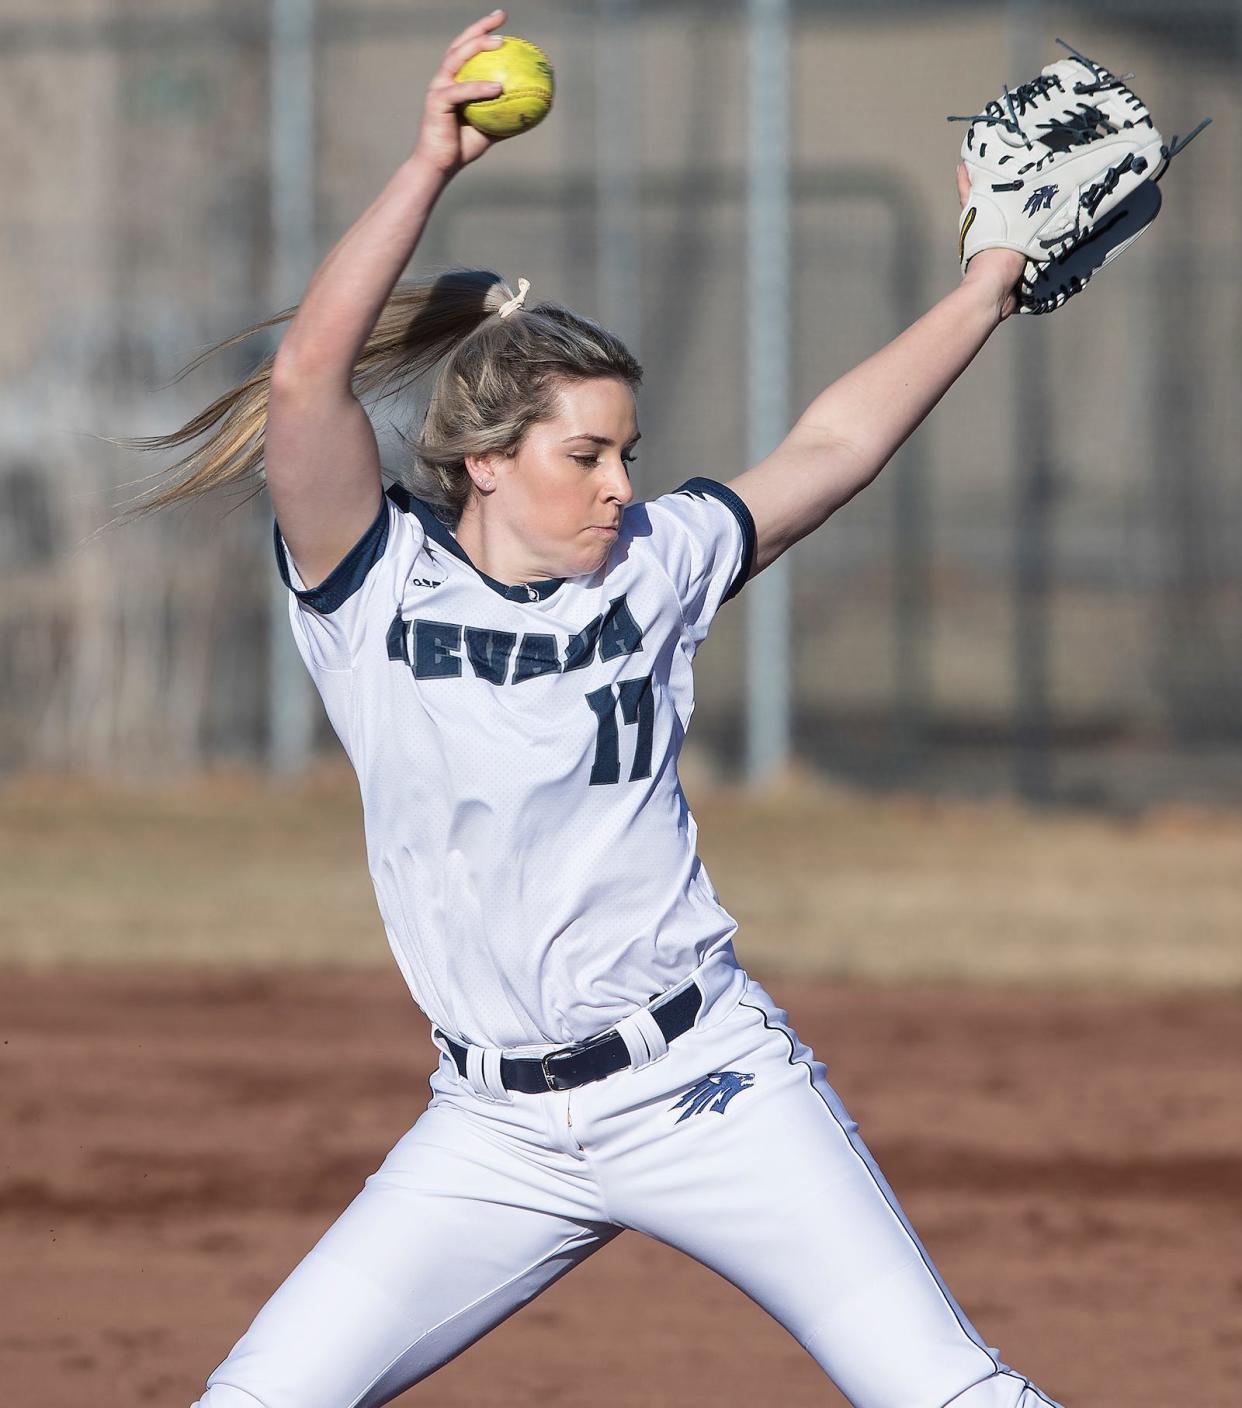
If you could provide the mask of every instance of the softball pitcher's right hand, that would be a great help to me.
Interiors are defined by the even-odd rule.
[[[495,97],[503,90],[499,83],[475,81],[457,83],[455,76],[465,62],[479,52],[500,47],[503,40],[492,32],[504,23],[506,12],[498,9],[469,26],[450,45],[430,85],[424,107],[423,118],[414,155],[449,176],[482,155],[497,140],[477,130],[461,119],[459,110],[467,103]]]

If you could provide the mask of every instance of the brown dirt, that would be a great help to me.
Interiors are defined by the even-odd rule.
[[[0,1107],[7,1136],[0,1176],[0,1262],[8,1273],[0,1349],[2,1400],[16,1408],[77,1408],[92,1402],[185,1406],[257,1308],[423,1106],[432,1054],[423,1023],[394,972],[212,969],[9,972],[0,984]],[[950,1284],[991,1344],[1073,1408],[1233,1408],[1242,1371],[1242,1277],[1239,1273],[1242,1075],[1242,1021],[1235,996],[1164,997],[835,985],[774,979],[769,984],[821,1056]],[[734,1289],[677,1254],[628,1234],[410,1396],[450,1408],[591,1402],[595,1407],[839,1403],[802,1350]]]

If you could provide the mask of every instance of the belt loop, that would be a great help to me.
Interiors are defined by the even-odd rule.
[[[712,1025],[733,1008],[745,985],[746,975],[738,963],[731,942],[713,952],[691,975],[691,979],[702,995],[702,1002],[694,1020],[694,1026]],[[718,1003],[723,1005],[720,1011],[714,1011]]]
[[[471,1043],[467,1048],[467,1062],[466,1079],[477,1095],[499,1103],[512,1104],[512,1094],[504,1087],[501,1077],[501,1052],[499,1048],[477,1046]]]
[[[631,1061],[631,1068],[639,1069],[662,1058],[668,1052],[668,1042],[649,1008],[641,1008],[616,1023],[615,1029],[624,1042]]]

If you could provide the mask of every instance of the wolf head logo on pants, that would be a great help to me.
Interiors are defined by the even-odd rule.
[[[677,1122],[681,1122],[693,1114],[697,1114],[708,1108],[723,1115],[730,1100],[739,1093],[754,1084],[754,1074],[734,1071],[723,1071],[710,1074],[688,1089],[670,1109],[686,1108]]]

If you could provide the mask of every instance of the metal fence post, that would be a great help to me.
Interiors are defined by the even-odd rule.
[[[790,392],[789,81],[790,48],[788,0],[747,0],[750,29],[750,73],[747,254],[748,264],[748,456],[752,465],[773,451],[788,429]],[[750,587],[747,632],[747,776],[753,783],[777,774],[790,758],[790,577],[787,557],[770,566]]]
[[[1014,351],[1014,435],[1016,520],[1014,535],[1013,592],[1014,630],[1014,775],[1017,792],[1027,802],[1038,804],[1050,801],[1053,787],[1051,712],[1049,599],[1051,576],[1053,473],[1049,428],[1052,424],[1045,328],[1038,319],[1020,319]],[[1016,82],[1038,73],[1044,63],[1041,0],[1008,0],[1008,59]]]
[[[639,212],[639,109],[635,99],[636,47],[635,0],[596,0],[595,68],[596,78],[597,274],[602,322],[611,329],[638,355],[641,342],[641,302]]]
[[[313,269],[315,254],[315,199],[314,84],[315,0],[272,0],[270,15],[269,92],[269,141],[273,302],[278,308],[297,301]],[[311,753],[315,718],[312,692],[288,626],[288,592],[273,571],[268,614],[268,766],[274,774],[288,776],[304,768]]]

